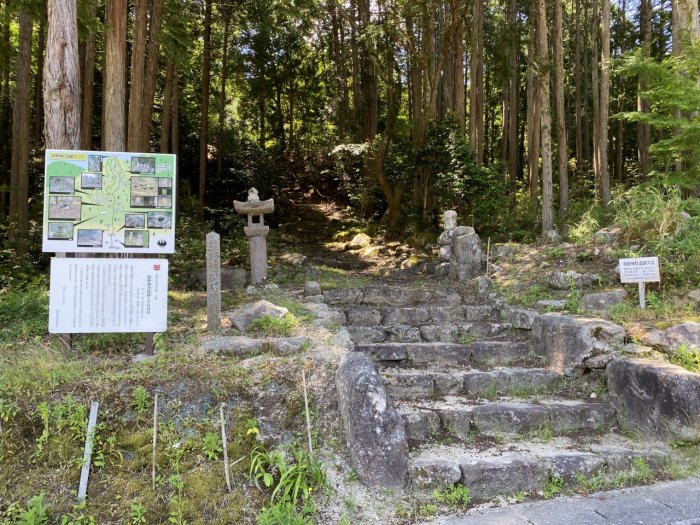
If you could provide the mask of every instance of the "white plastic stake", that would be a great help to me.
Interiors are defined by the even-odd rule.
[[[78,502],[81,503],[85,501],[86,497],[89,474],[91,463],[91,459],[93,448],[94,438],[98,412],[99,404],[98,402],[92,402],[90,410],[85,447],[84,451],[83,462],[78,493]]]
[[[225,428],[224,409],[224,403],[220,403],[220,408],[221,432],[222,437],[223,453],[225,475],[227,490],[230,493],[232,489],[231,484],[228,461],[227,444],[227,440]]]

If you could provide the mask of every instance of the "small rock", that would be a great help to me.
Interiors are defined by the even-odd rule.
[[[307,259],[307,257],[301,254],[297,253],[286,253],[280,257],[280,261],[290,265],[295,268],[299,268],[303,266]]]
[[[484,295],[488,293],[491,289],[493,284],[490,278],[484,276],[480,276],[476,278],[477,291],[479,295]]]
[[[597,244],[614,246],[618,245],[623,233],[622,227],[614,226],[609,227],[600,229],[594,235],[594,242]]]
[[[400,268],[404,270],[412,269],[417,266],[420,262],[420,260],[417,256],[412,256],[400,263]]]
[[[315,281],[307,281],[304,286],[304,295],[308,297],[311,296],[318,296],[322,295],[321,287],[319,283]]]
[[[348,350],[352,350],[355,345],[348,331],[345,327],[340,327],[335,334],[331,337],[331,344],[340,348]]]
[[[153,361],[157,359],[158,355],[154,354],[155,355],[148,355],[144,353],[139,353],[131,358],[131,362],[135,364],[141,363],[144,362],[149,362]]]
[[[448,210],[443,213],[443,229],[446,231],[453,231],[457,226],[457,221],[458,215],[455,210]]]
[[[449,262],[451,258],[452,252],[452,248],[450,244],[446,245],[440,246],[438,253],[438,260],[441,262]]]
[[[565,309],[567,304],[567,300],[563,299],[558,300],[540,300],[535,303],[536,307],[544,308],[554,310],[561,310]]]
[[[597,312],[607,312],[614,306],[623,302],[627,294],[627,292],[623,289],[616,289],[611,291],[584,295],[581,299],[581,306],[583,310]]]
[[[697,303],[700,303],[700,289],[694,289],[696,290],[692,290],[687,293],[687,298]]]
[[[492,258],[497,259],[503,258],[509,256],[512,252],[512,247],[507,244],[496,244],[493,248],[492,253]]]
[[[230,319],[234,327],[242,332],[247,332],[252,322],[256,319],[269,315],[275,318],[281,319],[290,312],[287,308],[277,306],[270,302],[265,300],[261,300],[244,306],[226,314]]]
[[[687,230],[690,226],[691,215],[684,211],[680,211],[677,215],[678,219],[678,224],[674,232],[674,236],[677,236],[681,233]]]
[[[551,265],[549,262],[545,261],[543,261],[538,267],[539,270],[543,270],[551,267]]]
[[[435,268],[435,276],[441,279],[446,278],[449,276],[450,264],[446,262],[438,264]]]
[[[543,233],[543,242],[548,243],[556,243],[561,241],[561,237],[557,231],[553,229],[547,231]]]
[[[560,290],[569,290],[572,286],[579,289],[589,287],[600,282],[600,276],[593,274],[580,274],[572,270],[565,272],[556,270],[548,275],[548,283],[552,288]]]
[[[363,233],[358,233],[360,234],[355,235],[352,240],[348,243],[347,248],[349,250],[358,250],[367,247],[371,244],[372,240],[369,236]]]
[[[453,234],[453,238],[455,238],[464,235],[475,234],[475,231],[473,227],[467,226],[459,226],[454,229]]]
[[[439,237],[438,238],[438,244],[442,246],[451,244],[453,237],[453,231],[446,231],[442,233],[441,233]]]

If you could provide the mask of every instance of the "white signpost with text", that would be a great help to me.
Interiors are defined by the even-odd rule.
[[[641,257],[639,258],[619,259],[620,271],[620,278],[622,283],[638,283],[640,306],[641,309],[645,309],[646,305],[645,292],[645,282],[660,282],[660,271],[658,257]]]

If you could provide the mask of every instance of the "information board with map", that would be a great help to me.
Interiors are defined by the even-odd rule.
[[[45,158],[45,194],[43,229],[43,252],[138,253],[175,253],[175,228],[176,168],[175,155],[169,154],[47,150]]]

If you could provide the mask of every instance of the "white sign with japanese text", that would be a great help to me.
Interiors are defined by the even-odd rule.
[[[86,258],[52,258],[51,263],[49,314],[49,333],[165,332],[167,328],[168,259],[108,259]]]
[[[620,271],[620,278],[622,283],[660,282],[660,273],[658,257],[642,257],[638,258],[619,259]]]

